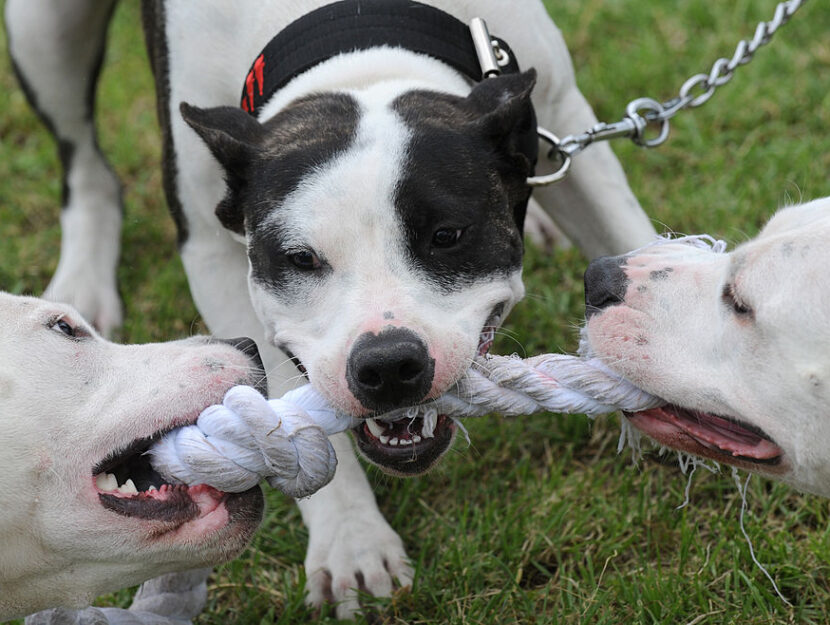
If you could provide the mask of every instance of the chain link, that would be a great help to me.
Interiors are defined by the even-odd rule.
[[[788,0],[777,5],[772,21],[758,23],[752,40],[740,40],[731,58],[720,58],[715,61],[708,74],[702,73],[691,76],[680,88],[677,96],[662,103],[650,98],[638,98],[628,104],[623,119],[614,123],[601,122],[579,134],[567,136],[558,141],[551,140],[552,134],[540,128],[540,138],[552,145],[547,157],[556,160],[561,164],[555,173],[527,178],[530,186],[543,186],[561,180],[567,172],[573,157],[594,142],[626,137],[643,147],[657,147],[667,139],[669,132],[669,120],[682,110],[699,107],[708,101],[717,89],[731,80],[737,68],[750,62],[758,49],[769,42],[777,30],[789,21],[792,16],[807,0]],[[657,126],[657,137],[646,139],[646,131],[649,126]]]

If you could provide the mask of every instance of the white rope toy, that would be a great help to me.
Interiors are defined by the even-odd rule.
[[[310,384],[287,394],[284,399],[267,400],[256,390],[247,386],[235,386],[227,392],[221,405],[211,406],[202,412],[195,425],[178,428],[165,436],[150,449],[151,464],[166,478],[189,484],[207,484],[226,492],[242,492],[251,488],[264,479],[272,486],[293,497],[308,496],[329,482],[333,477],[336,465],[335,452],[324,432],[341,431],[332,425],[333,412],[319,394],[308,392]]]
[[[308,496],[327,483],[333,476],[336,460],[333,449],[321,432],[329,435],[347,430],[362,421],[336,412],[310,384],[289,392],[279,399],[266,400],[251,387],[235,387],[227,393],[222,405],[211,406],[201,414],[196,424],[172,431],[150,449],[153,467],[166,478],[189,484],[205,483],[227,492],[242,492],[264,479],[271,485],[294,497]],[[514,356],[480,356],[451,391],[428,403],[392,411],[373,418],[384,421],[423,418],[423,433],[429,437],[440,414],[455,419],[496,413],[505,416],[528,415],[541,412],[586,414],[591,417],[620,410],[636,412],[662,405],[664,401],[645,392],[610,370],[600,359],[591,357],[583,340],[581,347],[582,356],[546,354],[525,359]],[[706,235],[671,238],[661,238],[631,254],[665,243],[683,243],[721,253],[727,245]]]
[[[153,467],[166,478],[189,484],[205,483],[227,492],[242,492],[264,479],[271,485],[294,497],[308,496],[332,479],[336,461],[332,447],[321,431],[329,435],[349,429],[361,421],[335,412],[310,383],[288,393],[279,399],[266,400],[252,387],[238,386],[228,391],[222,405],[211,406],[201,414],[195,425],[179,428],[169,433],[150,449]],[[423,417],[426,434],[432,430],[439,414],[459,418],[498,413],[508,417],[542,412],[579,413],[594,416],[621,409],[629,411],[643,410],[664,403],[616,375],[598,360],[558,354],[546,354],[527,359],[501,356],[479,357],[453,390],[432,402],[387,413],[375,418],[386,421]]]

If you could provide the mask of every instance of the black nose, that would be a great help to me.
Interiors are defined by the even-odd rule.
[[[346,377],[349,388],[356,398],[369,410],[384,411],[421,401],[431,387],[434,373],[434,359],[430,358],[425,344],[414,332],[403,328],[386,328],[378,334],[365,333],[356,340],[347,362]]]
[[[255,341],[247,337],[239,337],[230,339],[214,339],[218,342],[227,344],[232,346],[246,355],[251,360],[252,366],[252,376],[254,380],[252,386],[266,397],[268,396],[267,379],[265,369]]]
[[[586,319],[605,308],[609,306],[623,302],[629,281],[622,267],[626,261],[626,256],[614,256],[612,257],[603,257],[593,260],[586,269],[584,276]]]

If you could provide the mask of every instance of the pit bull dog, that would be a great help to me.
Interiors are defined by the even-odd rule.
[[[825,444],[830,436],[830,420],[824,415],[830,402],[830,335],[827,321],[830,299],[826,258],[830,229],[830,197],[779,210],[756,238],[723,255],[679,243],[657,244],[625,255],[594,260],[585,273],[587,337],[591,353],[605,359],[612,369],[643,389],[669,402],[665,407],[624,415],[632,425],[662,445],[781,480],[805,491],[830,498],[830,455]]]
[[[414,475],[429,469],[451,446],[456,427],[444,417],[427,433],[420,423],[384,424],[370,418],[377,412],[412,404],[440,395],[465,373],[473,356],[488,349],[495,329],[522,295],[522,233],[536,154],[535,122],[564,135],[594,126],[596,118],[575,84],[573,68],[562,37],[540,1],[446,0],[349,0],[328,5],[318,0],[264,3],[211,0],[192,2],[143,2],[144,26],[156,84],[163,139],[165,192],[178,227],[181,252],[193,297],[210,330],[220,336],[249,335],[261,345],[272,397],[283,394],[304,374],[337,408],[366,419],[353,433],[368,460],[397,475]],[[74,302],[103,329],[121,320],[114,278],[120,217],[117,182],[95,144],[92,101],[112,2],[97,0],[7,0],[6,20],[14,66],[31,101],[58,138],[66,174],[62,256],[47,296]],[[309,602],[338,601],[337,616],[346,617],[358,610],[357,588],[383,597],[413,578],[401,540],[381,516],[367,481],[344,434],[333,441],[340,462],[333,483],[299,504],[311,535],[306,564]],[[654,232],[608,146],[598,144],[579,158],[566,182],[537,191],[536,198],[587,256],[618,253],[649,241]],[[505,75],[484,80],[465,23],[480,16],[506,44],[497,46]],[[536,71],[507,71],[516,61]]]
[[[101,338],[71,306],[0,293],[0,518],[0,622],[49,607],[85,607],[96,596],[167,573],[211,565],[228,560],[243,549],[260,521],[264,502],[259,486],[239,494],[223,493],[204,485],[187,487],[166,485],[142,453],[159,434],[194,422],[203,408],[221,401],[226,391],[235,384],[262,384],[264,373],[253,343],[248,339],[226,342],[197,338],[156,345],[115,345]]]

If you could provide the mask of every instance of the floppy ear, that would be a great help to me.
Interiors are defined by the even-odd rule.
[[[536,72],[532,68],[522,73],[506,75],[485,79],[476,85],[466,99],[466,105],[478,116],[474,122],[475,126],[509,156],[524,154],[533,155],[529,164],[531,169],[535,165],[537,146],[537,140],[535,128],[536,121],[530,96],[536,81]]]
[[[234,200],[234,196],[244,185],[246,172],[249,164],[258,150],[264,128],[254,117],[241,109],[227,106],[204,109],[181,102],[180,109],[183,118],[203,140],[225,171],[229,192],[216,209],[217,217],[226,228],[244,235],[244,216]]]

